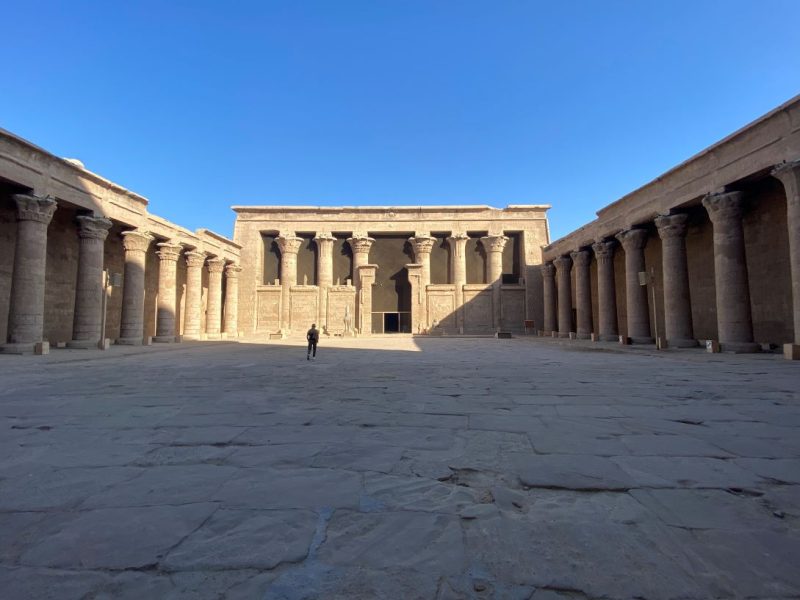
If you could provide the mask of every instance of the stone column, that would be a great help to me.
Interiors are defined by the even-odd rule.
[[[186,279],[185,308],[183,338],[194,340],[201,339],[202,305],[202,271],[206,258],[206,252],[195,251],[185,252],[185,257],[187,266]]]
[[[572,262],[570,256],[562,256],[555,259],[553,262],[556,268],[557,286],[558,316],[558,335],[562,338],[568,338],[569,334],[572,329],[572,304],[571,281],[571,272]]]
[[[414,263],[405,265],[410,286],[411,300],[411,320],[412,332],[417,333],[422,333],[424,328],[422,325],[424,319],[421,314],[423,288],[422,283],[422,265]]]
[[[504,248],[509,238],[501,234],[484,236],[480,238],[489,259],[489,265],[487,283],[492,284],[493,306],[493,326],[496,330],[502,328],[501,297],[502,273],[502,257]]]
[[[3,346],[3,351],[11,353],[22,352],[32,352],[36,343],[43,341],[44,311],[47,248],[47,229],[57,207],[56,201],[50,197],[41,197],[30,194],[15,194],[13,197],[16,203],[18,221],[8,320],[8,344]]]
[[[83,215],[77,217],[80,241],[73,330],[72,340],[67,344],[71,348],[96,348],[104,334],[102,330],[103,316],[103,299],[104,289],[103,285],[104,243],[113,222],[103,217]]]
[[[447,238],[451,251],[450,262],[451,270],[450,281],[455,287],[456,325],[460,334],[464,334],[465,313],[463,287],[466,283],[466,244],[469,238],[466,233],[455,233]]]
[[[416,264],[421,265],[420,274],[420,312],[422,316],[421,323],[423,331],[429,329],[431,325],[430,318],[427,308],[427,288],[430,283],[430,258],[436,239],[427,235],[418,235],[407,240],[412,244]]]
[[[221,330],[222,306],[222,273],[225,266],[225,259],[218,257],[208,259],[207,264],[209,275],[208,284],[209,288],[207,309],[206,326],[207,339],[219,339]]]
[[[375,240],[363,234],[358,233],[354,233],[352,237],[346,240],[351,247],[353,258],[353,272],[354,284],[356,288],[356,309],[355,322],[360,329],[364,316],[361,312],[362,309],[369,312],[365,315],[369,318],[369,322],[368,333],[371,333],[371,313],[372,309],[371,296],[371,289],[368,290],[369,298],[369,303],[361,302],[361,277],[359,273],[360,268],[369,263],[369,252],[371,247]]]
[[[617,310],[616,303],[614,261],[615,241],[599,241],[591,246],[596,258],[598,267],[598,310],[599,314],[598,337],[601,341],[618,341],[618,331]]]
[[[639,272],[646,272],[644,249],[649,234],[646,229],[631,229],[617,234],[616,237],[623,247],[625,253],[626,299],[628,336],[632,343],[643,344],[650,343],[654,341],[650,331],[649,306],[647,296],[647,287],[639,284]]]
[[[665,335],[669,347],[689,347],[696,346],[698,341],[694,340],[685,237],[688,214],[676,214],[668,216],[659,216],[654,220],[662,243],[663,296],[664,297]]]
[[[587,250],[581,250],[570,253],[575,270],[576,278],[576,337],[579,339],[590,339],[592,331],[591,279],[590,274],[591,253]]]
[[[372,287],[376,278],[377,265],[366,264],[360,266],[357,275],[359,283],[358,299],[359,329],[359,334],[364,335],[372,335]]]
[[[316,234],[314,240],[317,245],[317,284],[319,289],[318,310],[318,320],[319,328],[323,331],[327,331],[328,324],[327,319],[328,312],[327,309],[329,288],[333,285],[333,246],[335,238],[331,233],[326,232]]]
[[[302,243],[302,238],[293,235],[282,235],[276,238],[281,254],[280,266],[281,292],[281,332],[288,333],[291,327],[291,287],[297,285],[297,255]]]
[[[157,305],[156,335],[153,339],[154,342],[171,343],[176,340],[176,332],[175,328],[177,309],[177,264],[182,248],[181,244],[171,241],[156,244],[160,248],[157,252],[159,259],[159,281]]]
[[[556,302],[555,268],[553,263],[544,263],[541,268],[543,283],[543,294],[544,316],[543,330],[547,335],[557,330],[556,317],[557,313]]]
[[[238,286],[239,274],[243,269],[235,263],[228,263],[225,268],[225,281],[226,285],[225,290],[224,313],[224,331],[227,338],[234,338],[238,337]]]
[[[759,345],[754,343],[748,277],[746,261],[744,235],[741,221],[744,193],[736,191],[710,194],[701,201],[708,213],[713,226],[714,259],[718,334],[721,349],[736,352],[755,352],[760,349]]]
[[[154,238],[148,233],[138,230],[122,232],[125,255],[122,308],[120,334],[117,344],[126,345],[142,345],[144,336],[145,267],[147,250]]]
[[[794,345],[800,345],[800,160],[797,160],[778,166],[772,171],[772,175],[781,181],[785,190],[787,209],[787,218],[789,249],[791,281],[793,301]]]

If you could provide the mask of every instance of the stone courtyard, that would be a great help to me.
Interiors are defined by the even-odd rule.
[[[384,338],[323,341],[317,361],[305,361],[305,348],[298,343],[187,343],[177,347],[116,347],[108,352],[60,350],[43,357],[3,357],[0,378],[0,596],[3,600],[84,599],[518,598],[540,600],[598,598],[797,598],[800,588],[800,394],[797,365],[774,355],[722,355],[540,338]]]

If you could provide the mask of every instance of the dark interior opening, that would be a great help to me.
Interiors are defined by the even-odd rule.
[[[384,333],[400,333],[400,324],[399,313],[384,313]]]

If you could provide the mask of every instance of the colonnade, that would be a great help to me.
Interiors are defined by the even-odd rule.
[[[644,248],[650,232],[643,224],[594,243],[590,248],[579,248],[543,265],[544,331],[563,337],[574,336],[584,338],[593,334],[601,341],[615,341],[619,338],[614,266],[614,253],[621,247],[625,257],[625,310],[627,322],[627,336],[632,343],[652,343],[647,289],[639,280],[640,273],[645,272]],[[701,200],[712,226],[717,334],[721,350],[752,353],[761,347],[754,339],[746,255],[746,244],[742,222],[744,191],[722,191],[708,194]],[[657,216],[653,222],[662,246],[663,299],[664,307],[664,339],[669,347],[697,346],[693,328],[686,245],[687,213],[676,213]],[[794,333],[793,348],[800,344],[800,160],[777,166],[770,174],[782,182],[786,193]],[[593,324],[591,291],[589,272],[592,253],[597,261],[597,292],[598,322]],[[571,268],[576,268],[575,280],[576,328],[572,322]]]
[[[367,311],[371,311],[371,290],[366,287],[367,281],[374,282],[377,265],[369,264],[369,252],[376,240],[364,232],[355,232],[346,240],[351,249],[353,277],[357,294],[356,309],[356,321],[361,329],[372,326],[367,322]],[[290,322],[290,300],[291,288],[297,284],[297,256],[303,240],[294,233],[285,233],[275,238],[281,253],[280,270],[281,297],[281,329],[287,329]],[[487,235],[479,238],[487,254],[486,284],[492,287],[494,312],[493,325],[498,328],[501,322],[500,303],[504,249],[509,238],[501,233]],[[466,247],[469,236],[464,232],[453,232],[447,239],[451,249],[450,274],[451,282],[455,287],[458,326],[463,328],[463,287],[467,282]],[[318,244],[317,283],[320,293],[320,322],[324,324],[326,289],[332,286],[334,236],[329,232],[318,232],[313,239]],[[424,291],[431,283],[431,255],[437,239],[425,231],[407,239],[413,248],[415,265],[419,265],[419,286]],[[426,314],[426,296],[423,292],[420,297],[419,313]]]
[[[3,352],[31,352],[40,344],[43,351],[48,226],[57,208],[57,203],[53,198],[24,193],[14,195],[18,223],[8,319],[7,343],[1,347]],[[235,264],[196,250],[189,250],[184,253],[187,266],[186,299],[183,337],[188,339],[219,338],[223,330],[228,338],[237,336],[238,274],[241,269]],[[67,343],[70,348],[96,348],[105,337],[103,308],[105,243],[113,221],[101,216],[80,214],[76,219],[79,244],[72,340]],[[156,238],[140,228],[123,232],[124,267],[119,339],[115,342],[124,345],[140,345],[146,342],[144,325],[146,256]],[[174,342],[179,337],[176,325],[177,301],[177,263],[185,246],[175,241],[157,243],[159,264],[155,342]],[[209,280],[206,332],[200,332],[202,304],[202,281],[201,270],[204,264],[208,266]],[[225,315],[222,319],[222,274],[224,268],[226,279]]]

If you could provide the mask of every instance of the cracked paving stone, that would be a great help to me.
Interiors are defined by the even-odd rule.
[[[39,538],[20,557],[19,561],[21,565],[84,569],[141,569],[158,563],[170,549],[202,524],[217,508],[216,504],[205,503],[180,506],[167,506],[115,509],[102,509],[73,513],[54,513],[39,525]]]
[[[376,569],[395,568],[424,571],[431,562],[436,562],[438,574],[454,574],[462,571],[466,564],[459,518],[449,515],[415,512],[360,513],[351,511],[336,511],[328,526],[327,538],[320,548],[319,557],[321,562],[336,566],[363,567]]]
[[[404,510],[449,513],[455,513],[470,505],[478,503],[478,493],[467,487],[454,485],[418,477],[408,477],[374,474],[367,474],[365,478],[365,493],[388,510]]]
[[[620,467],[635,484],[630,487],[687,487],[710,488],[755,488],[764,483],[763,479],[729,461],[704,457],[693,457],[626,456],[610,459]]]
[[[733,461],[735,464],[764,478],[775,480],[783,483],[800,484],[800,459],[786,459],[780,458],[772,459],[750,458],[742,458]]]
[[[609,459],[597,456],[577,455],[532,455],[517,456],[515,462],[516,472],[522,485],[529,487],[554,488],[580,490],[624,490],[634,486],[634,480],[616,464]]]
[[[282,563],[299,562],[306,557],[317,523],[317,513],[305,510],[280,510],[268,511],[246,510],[218,510],[211,519],[172,550],[162,563],[164,569],[174,571],[212,569],[251,569],[270,570]]]

